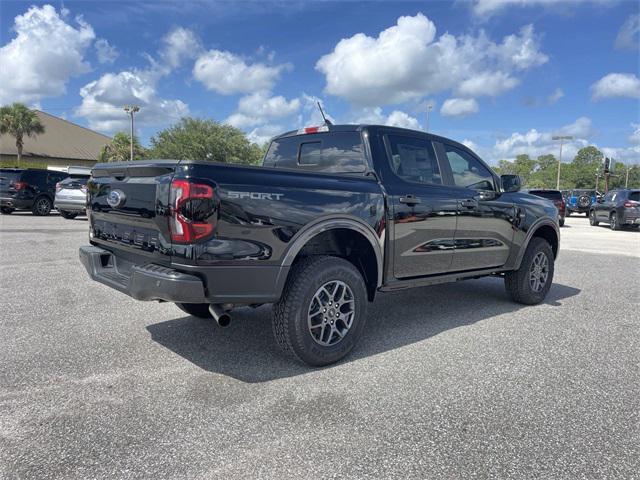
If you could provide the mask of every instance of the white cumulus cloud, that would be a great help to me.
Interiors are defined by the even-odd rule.
[[[294,114],[300,109],[301,103],[299,99],[293,99],[289,101],[283,96],[272,96],[268,91],[262,91],[242,97],[239,101],[237,111],[226,119],[225,123],[241,128],[251,127],[257,125],[263,124],[272,119],[286,117]]]
[[[443,115],[450,117],[462,117],[479,112],[479,107],[477,101],[474,99],[452,98],[445,100],[439,112]]]
[[[381,107],[375,107],[373,108],[363,108],[355,115],[352,121],[357,124],[373,124],[393,126],[417,130],[423,129],[418,120],[405,112],[400,110],[393,110],[389,115],[385,115]]]
[[[277,65],[268,65],[260,62],[249,64],[242,58],[228,51],[210,50],[198,56],[193,69],[193,76],[208,89],[223,95],[228,95],[240,93],[248,93],[260,90],[271,90],[279,78],[282,71],[290,68],[289,64]]]
[[[100,38],[96,41],[94,45],[99,63],[104,64],[111,64],[116,60],[119,55],[117,49],[113,46],[105,39]]]
[[[610,73],[594,83],[591,87],[592,95],[592,99],[596,100],[613,97],[619,97],[640,98],[640,80],[635,74],[625,73]]]
[[[436,28],[433,22],[421,13],[414,16],[405,16],[398,18],[397,23],[383,31],[375,38],[361,33],[339,41],[332,52],[321,57],[316,64],[316,69],[325,75],[326,83],[325,91],[329,94],[341,97],[360,107],[372,107],[380,105],[400,103],[427,95],[460,88],[471,94],[477,92],[482,95],[496,95],[514,87],[517,83],[514,73],[541,65],[548,61],[548,57],[540,51],[538,38],[530,25],[523,27],[518,33],[505,37],[501,43],[492,42],[483,31],[477,36],[465,35],[458,37],[445,33],[436,39]]]
[[[507,91],[512,89],[518,85],[519,81],[505,73],[499,72],[484,72],[478,75],[463,81],[457,88],[457,94],[466,97],[489,96],[498,96]]]
[[[0,65],[3,71],[0,92],[0,104],[18,101],[30,103],[39,101],[43,98],[59,96],[65,93],[67,83],[70,77],[90,71],[90,66],[85,60],[85,54],[95,37],[92,27],[80,17],[76,17],[74,23],[67,19],[69,12],[63,8],[59,13],[51,4],[40,7],[31,7],[23,15],[15,16],[14,29],[17,35],[8,43],[0,48]]]
[[[173,123],[189,112],[188,105],[179,100],[169,100],[161,98],[157,95],[156,86],[159,77],[154,73],[147,71],[139,71],[133,70],[116,73],[108,73],[82,87],[80,91],[83,103],[75,110],[75,115],[87,118],[90,128],[106,132],[113,132],[127,129],[129,122],[129,118],[123,110],[123,105],[132,104],[140,106],[140,111],[136,115],[136,124],[141,126],[162,125]]]
[[[194,59],[202,52],[202,46],[200,40],[194,32],[188,29],[181,27],[177,27],[172,30],[162,38],[162,46],[160,54],[170,68],[177,68],[187,59]]]

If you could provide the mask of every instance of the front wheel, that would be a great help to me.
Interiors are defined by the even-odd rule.
[[[592,226],[597,226],[599,225],[599,221],[597,220],[596,215],[594,210],[592,210],[589,215],[589,219],[591,227]]]
[[[367,293],[364,281],[359,271],[353,264],[341,258],[329,256],[311,256],[301,260],[293,266],[281,299],[273,307],[273,329],[276,340],[281,349],[301,361],[312,366],[324,366],[335,362],[346,356],[354,347],[362,334],[366,318]]]
[[[52,208],[52,201],[47,197],[43,196],[36,199],[32,207],[32,211],[33,215],[40,216],[48,216]]]
[[[564,226],[565,222],[565,218],[560,218],[559,221],[559,225],[560,227]]]
[[[552,248],[547,241],[542,238],[536,237],[531,239],[523,258],[519,269],[505,274],[505,285],[507,292],[511,297],[516,302],[528,305],[534,305],[542,302],[546,296],[552,284],[554,271],[554,257]]]
[[[572,212],[569,210],[567,210],[566,213],[566,217],[570,217]]]
[[[74,219],[77,217],[78,213],[59,210],[60,215],[64,218],[67,219]]]

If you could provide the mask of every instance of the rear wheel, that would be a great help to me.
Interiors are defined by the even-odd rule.
[[[566,217],[572,216],[571,215],[572,212],[569,210],[567,210],[566,213]]]
[[[0,212],[5,215],[8,215],[12,213],[15,210],[9,207],[0,207]]]
[[[52,202],[48,197],[42,196],[36,199],[32,207],[32,211],[33,215],[42,216],[48,216],[52,208]]]
[[[621,229],[621,227],[618,221],[617,214],[614,212],[610,214],[610,226],[611,230],[616,230],[616,231]]]
[[[78,213],[65,211],[63,210],[59,210],[60,215],[64,218],[67,219],[73,219],[77,217]]]
[[[351,351],[361,336],[366,319],[367,295],[364,281],[360,273],[354,265],[341,258],[329,256],[312,256],[303,259],[294,265],[280,301],[273,306],[273,329],[276,340],[281,349],[301,361],[312,366],[321,366],[333,363],[341,359]]]
[[[552,284],[554,271],[554,257],[552,249],[548,242],[542,238],[536,237],[531,239],[523,258],[519,269],[505,274],[505,285],[507,292],[513,300],[519,303],[530,305],[537,304],[543,301],[547,294]]]
[[[207,304],[178,303],[177,303],[176,302],[176,306],[186,313],[193,316],[200,318],[207,319],[213,318],[209,310],[209,305]]]
[[[560,227],[564,226],[565,220],[564,218],[560,218],[559,221],[559,225]]]
[[[597,220],[596,215],[594,210],[592,210],[589,214],[590,225],[593,226],[597,226],[599,225],[599,221]]]

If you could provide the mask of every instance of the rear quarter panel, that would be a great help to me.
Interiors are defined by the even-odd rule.
[[[181,165],[176,172],[176,177],[200,178],[214,183],[219,204],[215,235],[207,241],[194,245],[173,245],[173,261],[181,264],[214,265],[237,265],[241,262],[246,265],[281,265],[289,248],[305,227],[323,218],[350,218],[370,227],[379,237],[383,235],[384,199],[380,188],[376,181],[358,174],[354,176],[305,172],[267,167],[254,167],[200,163]]]

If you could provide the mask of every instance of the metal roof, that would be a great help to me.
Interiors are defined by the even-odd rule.
[[[23,157],[32,156],[68,159],[89,160],[96,161],[102,147],[111,141],[111,137],[107,136],[39,110],[34,110],[45,128],[45,133],[34,138],[24,137]],[[14,137],[7,134],[0,136],[0,154],[7,155],[17,155],[17,151]]]

